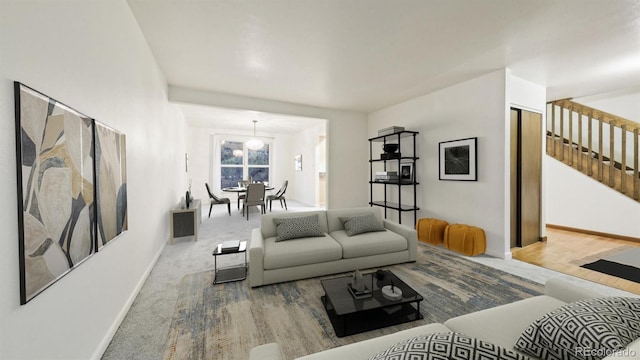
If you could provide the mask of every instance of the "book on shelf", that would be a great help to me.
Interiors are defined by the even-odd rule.
[[[395,181],[399,180],[399,177],[396,175],[376,175],[376,180],[379,181]]]
[[[240,241],[238,240],[228,240],[223,242],[220,246],[220,251],[223,252],[221,253],[238,251],[240,247]]]

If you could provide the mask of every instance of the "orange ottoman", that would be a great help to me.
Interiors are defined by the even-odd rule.
[[[448,224],[446,221],[437,219],[429,218],[422,218],[418,220],[416,225],[417,235],[419,240],[425,242],[436,245],[439,245],[443,243],[445,230]]]
[[[484,230],[478,227],[461,224],[451,224],[445,229],[444,238],[444,246],[449,249],[469,256],[472,256],[484,253],[486,249],[486,238]]]

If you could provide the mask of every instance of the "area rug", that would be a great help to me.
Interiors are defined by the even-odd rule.
[[[618,254],[608,256],[593,262],[581,266],[581,267],[628,280],[640,283],[640,248],[634,248]]]
[[[320,299],[323,292],[320,279],[334,277],[338,275],[268,285],[252,289],[246,281],[216,285],[212,285],[213,271],[206,271],[185,276],[181,283],[180,292],[165,348],[164,359],[246,359],[252,347],[271,342],[279,342],[285,359],[291,359],[335,347],[434,322],[443,322],[450,318],[541,294],[544,288],[541,284],[468,260],[443,248],[420,243],[418,247],[418,261],[411,263],[382,267],[392,271],[424,297],[420,310],[425,319],[340,338],[336,336]]]

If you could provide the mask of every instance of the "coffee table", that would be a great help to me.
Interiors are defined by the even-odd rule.
[[[424,298],[389,270],[385,271],[383,280],[378,280],[375,273],[362,274],[364,282],[368,288],[372,287],[372,297],[357,299],[349,291],[348,286],[352,281],[351,275],[331,279],[321,280],[325,293],[321,298],[337,337],[342,337],[411,321],[418,320],[424,318],[420,312],[420,303]],[[394,285],[402,290],[402,298],[398,300],[388,300],[382,295],[381,288],[386,285],[390,285],[392,280]]]

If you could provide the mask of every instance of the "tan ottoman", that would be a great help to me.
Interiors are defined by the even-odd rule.
[[[443,243],[445,230],[448,224],[446,221],[432,218],[422,218],[418,220],[416,225],[417,235],[419,240],[430,244],[439,245]]]
[[[444,238],[444,246],[449,249],[469,256],[472,256],[484,253],[486,249],[486,238],[484,230],[478,227],[461,224],[451,224],[445,229]]]

